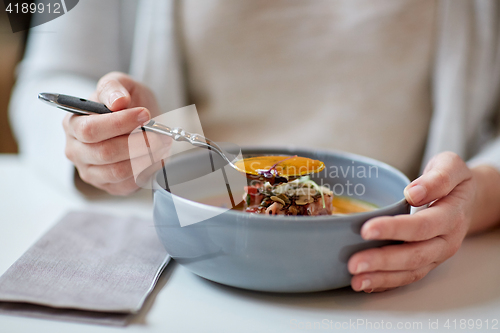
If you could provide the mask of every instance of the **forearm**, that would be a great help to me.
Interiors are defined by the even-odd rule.
[[[491,166],[485,165],[479,165],[472,168],[473,177],[476,183],[476,195],[474,199],[474,208],[468,234],[474,234],[500,225],[500,172]]]

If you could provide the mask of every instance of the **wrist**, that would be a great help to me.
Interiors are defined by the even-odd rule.
[[[478,165],[478,166],[471,168],[473,181],[476,183],[471,221],[468,232],[468,234],[471,234],[483,231],[494,227],[500,225],[500,172],[492,166],[486,165]]]

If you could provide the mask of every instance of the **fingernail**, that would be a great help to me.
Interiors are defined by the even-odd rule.
[[[369,264],[366,262],[362,262],[358,264],[356,268],[355,273],[356,274],[363,272],[366,272],[369,268]]]
[[[405,189],[406,195],[410,200],[413,204],[417,204],[423,200],[425,198],[426,194],[426,190],[423,186],[419,185],[415,185],[415,186],[408,188],[410,189]]]
[[[110,104],[111,105],[118,99],[125,96],[122,92],[116,91],[118,92],[115,92],[111,93],[109,98]]]
[[[372,293],[374,289],[373,288],[369,288],[371,289],[365,290],[365,293]]]
[[[140,112],[137,119],[138,123],[143,124],[146,122],[148,122],[150,119],[150,115],[148,111],[144,109],[144,110]]]
[[[367,289],[371,284],[371,281],[369,280],[363,280],[361,286],[361,288],[359,289],[363,290]]]
[[[376,239],[380,234],[380,232],[378,230],[374,229],[368,229],[368,230],[363,232],[363,238],[366,239]]]

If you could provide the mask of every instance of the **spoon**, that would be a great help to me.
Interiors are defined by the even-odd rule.
[[[169,136],[174,140],[180,142],[187,142],[194,146],[207,149],[215,152],[221,156],[231,167],[243,173],[246,173],[247,177],[253,179],[263,179],[273,184],[277,182],[286,182],[300,177],[309,174],[321,171],[325,167],[322,162],[303,157],[293,156],[263,156],[245,159],[233,162],[218,144],[202,135],[188,132],[181,128],[177,127],[173,128],[163,124],[159,123],[151,119],[148,123],[141,126],[141,130]],[[47,93],[39,93],[38,98],[42,101],[57,108],[79,115],[104,114],[111,112],[106,105],[81,98],[61,94]],[[300,162],[299,171],[295,173],[285,172],[286,168],[285,162],[289,160],[292,161]],[[305,163],[314,167],[312,170],[300,168]],[[283,172],[277,171],[279,166]],[[271,168],[267,163],[272,163]],[[260,168],[255,168],[251,166],[257,166]]]

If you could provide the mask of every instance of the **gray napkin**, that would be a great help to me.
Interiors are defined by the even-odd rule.
[[[159,276],[170,259],[157,237],[152,221],[133,217],[123,218],[89,212],[70,212],[19,258],[0,278],[0,313],[115,325],[126,325],[132,316],[140,310],[146,298],[154,288]]]

